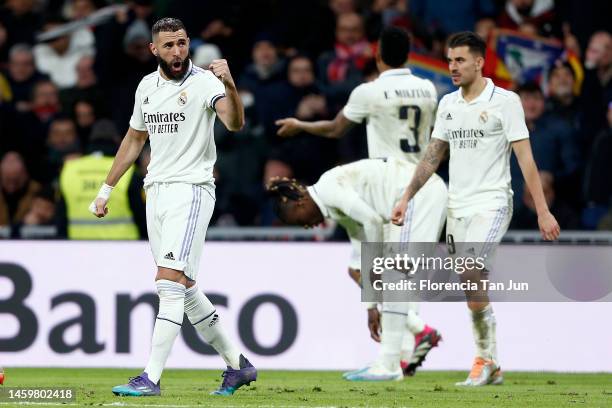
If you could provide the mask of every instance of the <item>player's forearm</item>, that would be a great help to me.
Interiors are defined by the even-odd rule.
[[[228,104],[227,114],[226,121],[226,127],[231,131],[238,131],[244,127],[245,121],[245,115],[244,108],[237,90],[233,84],[231,85],[226,85],[226,97]]]
[[[435,172],[444,158],[449,144],[439,139],[432,139],[428,147],[424,156],[420,161],[411,180],[404,193],[403,199],[407,202],[411,200],[421,188]]]
[[[523,162],[519,161],[519,164],[526,184],[533,199],[537,214],[540,215],[549,211],[548,205],[545,198],[541,181],[539,172],[533,160],[524,160]]]
[[[539,172],[534,159],[530,143],[528,139],[524,139],[513,143],[512,146],[518,162],[526,184],[533,199],[537,214],[540,215],[549,211],[544,194]]]
[[[142,137],[142,133],[147,134],[144,132],[137,132],[130,128],[123,140],[119,148],[105,182],[108,186],[115,186],[126,171],[132,166],[139,156],[146,141],[146,136]]]
[[[322,120],[320,121],[311,122],[299,121],[298,124],[299,128],[303,131],[314,135],[321,136],[329,138],[338,138],[342,136],[342,133],[337,130],[334,121],[328,120]]]

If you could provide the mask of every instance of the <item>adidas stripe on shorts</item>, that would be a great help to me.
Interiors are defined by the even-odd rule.
[[[447,242],[451,239],[456,243],[467,243],[458,246],[457,256],[480,257],[484,257],[486,269],[490,270],[494,260],[494,256],[498,245],[507,231],[512,217],[512,206],[508,206],[499,208],[495,210],[481,211],[473,215],[459,218],[455,218],[449,215],[447,219]]]
[[[214,187],[206,185],[197,185],[181,183],[154,183],[146,187],[147,200],[146,205],[146,215],[149,240],[154,259],[157,266],[183,271],[189,279],[196,280],[201,255],[208,225],[213,212],[215,202]]]

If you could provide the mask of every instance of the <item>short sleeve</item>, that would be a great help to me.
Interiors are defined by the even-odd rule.
[[[366,84],[362,84],[354,89],[351,93],[348,101],[343,110],[343,115],[351,121],[356,123],[360,123],[369,115],[367,92]]]
[[[511,142],[529,138],[529,132],[526,125],[524,111],[518,95],[512,93],[502,110],[502,124],[505,136],[508,141]]]
[[[443,97],[438,106],[438,109],[436,114],[436,118],[431,136],[431,138],[436,138],[448,142],[448,138],[445,131],[445,123],[446,119],[445,116],[449,114],[446,111],[446,97]]]
[[[205,108],[208,108],[214,110],[215,103],[220,99],[226,96],[225,91],[225,87],[221,81],[209,71],[205,71],[206,79],[204,86],[204,102]]]
[[[139,85],[135,93],[135,98],[133,112],[129,122],[129,126],[134,129],[140,131],[145,131],[147,130],[145,125],[142,111],[141,106],[142,101],[141,98],[141,89]]]

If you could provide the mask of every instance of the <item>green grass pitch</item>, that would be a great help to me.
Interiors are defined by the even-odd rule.
[[[106,369],[5,368],[6,379],[4,387],[73,387],[77,393],[77,401],[70,404],[55,404],[54,406],[170,407],[194,406],[199,407],[301,407],[305,406],[328,407],[553,407],[612,407],[612,373],[602,374],[579,374],[506,372],[504,385],[467,389],[455,387],[453,383],[464,379],[466,372],[419,371],[416,376],[400,382],[368,383],[348,382],[342,379],[340,372],[326,371],[283,371],[261,370],[257,382],[241,389],[233,397],[217,397],[208,395],[209,391],[219,387],[221,371],[199,370],[165,370],[162,382],[162,397],[130,398],[115,397],[110,391],[112,386],[126,382],[128,377],[138,374],[138,370]],[[18,405],[0,401],[0,407]],[[48,406],[37,403],[29,406]]]

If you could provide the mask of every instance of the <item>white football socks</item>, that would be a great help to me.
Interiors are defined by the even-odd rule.
[[[217,351],[224,360],[227,365],[234,369],[240,369],[240,364],[239,360],[240,354],[221,327],[219,316],[214,306],[199,288],[195,285],[186,290],[184,302],[185,308],[185,312],[188,318],[197,331],[204,339],[209,344]]]
[[[145,371],[152,382],[157,383],[160,378],[174,341],[179,333],[182,325],[184,311],[185,295],[186,287],[179,283],[162,279],[155,282],[160,301],[159,304],[159,311],[154,326],[150,356]]]
[[[409,331],[414,335],[421,333],[425,328],[425,323],[415,309],[411,306],[408,312],[407,321],[407,326]]]
[[[394,372],[400,369],[400,357],[404,343],[410,335],[406,333],[409,308],[409,302],[384,302],[381,315],[381,325],[382,329],[381,338],[381,346],[379,351],[378,362],[387,370]],[[412,343],[414,343],[414,336],[412,336]]]
[[[411,330],[406,326],[402,343],[400,354],[400,360],[402,361],[409,362],[414,352],[415,344],[415,336]]]
[[[489,360],[497,361],[496,330],[496,321],[491,304],[488,304],[485,308],[479,311],[471,311],[474,338],[477,350],[477,356]]]

